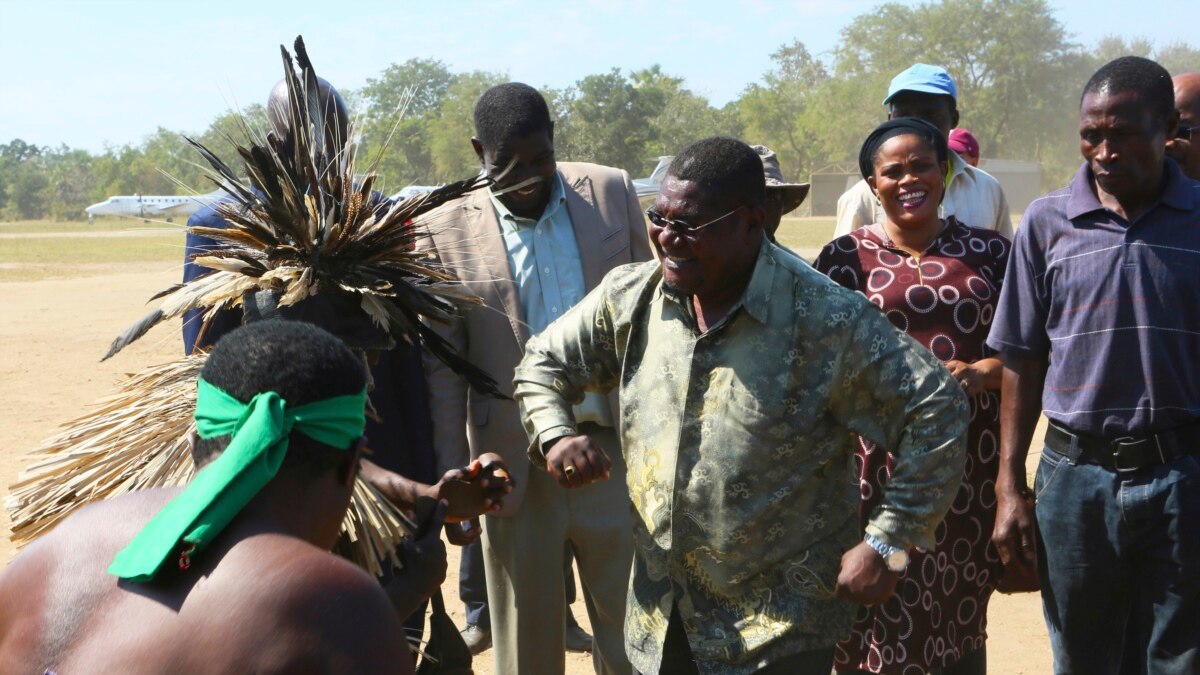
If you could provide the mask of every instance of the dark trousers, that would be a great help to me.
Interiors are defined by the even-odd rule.
[[[1036,477],[1039,565],[1044,611],[1053,649],[1056,673],[1119,674],[1155,673],[1165,675],[1200,672],[1200,454],[1187,455],[1160,466],[1123,473],[1080,461],[1045,447]]]
[[[663,660],[658,675],[699,675],[699,671],[692,653],[678,608],[673,606],[663,647]],[[780,659],[757,671],[757,675],[829,675],[833,670],[834,649],[831,645],[829,648],[796,653]]]
[[[464,604],[467,624],[490,630],[490,616],[488,611],[486,577],[482,555],[482,546],[478,541],[462,548],[459,573],[459,595]],[[565,553],[564,575],[565,583],[566,605],[574,604],[576,598],[576,587],[572,568],[573,554],[568,544]]]

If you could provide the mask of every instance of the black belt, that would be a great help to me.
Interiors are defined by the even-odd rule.
[[[1180,457],[1200,451],[1200,422],[1142,437],[1126,437],[1112,440],[1077,434],[1051,423],[1045,438],[1046,445],[1057,452],[1062,453],[1072,460],[1099,465],[1119,473],[1130,472],[1168,463]]]

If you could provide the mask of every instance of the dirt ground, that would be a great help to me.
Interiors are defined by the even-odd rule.
[[[0,282],[0,427],[0,497],[22,468],[22,456],[62,423],[81,412],[87,404],[105,394],[122,375],[174,359],[182,350],[177,324],[157,326],[147,336],[105,363],[98,362],[114,336],[145,312],[144,300],[180,278],[180,266],[161,263],[125,265],[101,275],[91,266],[79,276],[27,281]],[[997,596],[991,600],[988,650],[991,673],[1032,674],[1051,672],[1051,657],[1037,595]],[[450,546],[450,579],[445,588],[447,603],[459,624],[463,620],[455,580],[458,563],[457,550]],[[0,565],[6,564],[17,552],[7,537],[8,515],[0,510]],[[577,675],[591,672],[591,660],[587,655],[567,655],[567,673]],[[491,671],[490,651],[476,660],[476,672],[485,675]],[[582,625],[587,626],[586,612],[580,603],[573,608]]]

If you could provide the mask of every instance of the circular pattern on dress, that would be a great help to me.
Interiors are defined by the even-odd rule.
[[[992,296],[992,285],[980,276],[971,276],[966,279],[966,285],[969,291],[979,300],[989,300]]]
[[[954,285],[943,285],[938,290],[938,296],[941,301],[946,304],[952,305],[958,302],[961,296],[959,291]]]
[[[953,314],[955,325],[964,333],[971,333],[978,327],[981,316],[980,305],[974,300],[967,298],[955,305]]]
[[[896,276],[892,270],[885,268],[876,268],[869,273],[866,282],[866,290],[870,293],[877,293],[887,288],[892,283]]]
[[[882,249],[876,254],[880,263],[888,267],[896,267],[905,263],[906,258],[892,251],[886,249]]]
[[[945,276],[947,269],[945,265],[940,262],[927,260],[921,261],[919,265],[921,274],[925,281],[935,281]]]
[[[920,314],[926,314],[934,310],[938,301],[937,294],[930,286],[909,286],[904,295],[909,307]]]
[[[938,334],[929,343],[929,350],[940,360],[944,362],[954,359],[956,351],[954,341],[946,335]]]

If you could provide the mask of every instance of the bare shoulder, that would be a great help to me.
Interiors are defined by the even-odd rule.
[[[318,672],[348,672],[357,673],[396,672],[397,663],[408,659],[400,620],[377,581],[352,563],[298,540],[284,537],[262,536],[238,545],[227,554],[220,574],[213,574],[214,587],[208,594],[214,602],[227,601],[231,593],[245,598],[245,612],[237,623],[245,629],[236,637],[265,671],[288,672],[293,665],[325,664]],[[261,648],[267,643],[274,645],[268,651]]]

